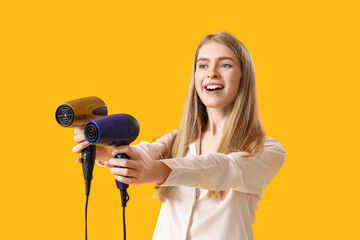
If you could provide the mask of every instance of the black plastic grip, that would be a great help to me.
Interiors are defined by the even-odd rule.
[[[90,192],[90,187],[91,181],[93,177],[93,172],[96,154],[96,145],[90,145],[90,146],[82,150],[82,154],[81,159],[82,157],[82,163],[83,173],[85,181],[86,187],[86,196],[88,196]]]

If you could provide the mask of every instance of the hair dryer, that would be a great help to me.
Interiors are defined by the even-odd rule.
[[[66,127],[82,127],[89,121],[99,117],[107,115],[107,107],[101,99],[97,97],[86,97],[73,100],[65,103],[61,105],[57,108],[55,116],[57,121],[61,126]],[[95,160],[96,151],[96,147],[92,145],[82,150],[82,163],[83,171],[86,187],[86,196],[88,196],[90,192],[90,188]]]
[[[140,130],[138,121],[130,115],[126,114],[116,114],[99,118],[88,122],[85,127],[84,131],[86,140],[91,144],[108,145],[118,146],[123,145],[128,145],[136,139],[138,135]],[[128,197],[127,192],[128,185],[120,182],[116,180],[117,188],[121,190],[122,206],[124,207],[126,206],[127,198]],[[125,154],[119,154],[114,157],[120,158],[130,158]]]

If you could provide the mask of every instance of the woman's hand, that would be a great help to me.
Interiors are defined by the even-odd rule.
[[[114,156],[110,153],[114,150],[114,146],[97,146],[96,151],[96,162],[100,165],[104,166],[105,164],[104,162],[108,160]],[[86,140],[84,133],[84,129],[82,128],[75,128],[74,134],[75,132],[74,140],[77,144],[73,149],[74,154],[75,153],[81,153],[81,151],[90,145]],[[81,163],[82,161],[81,157],[76,158],[76,162]]]
[[[115,179],[123,183],[131,185],[136,185],[146,183],[155,183],[159,185],[163,183],[167,178],[171,171],[171,169],[161,162],[149,159],[144,160],[141,156],[132,146],[123,145],[118,147],[112,152],[113,156],[124,153],[130,157],[130,159],[120,158],[113,158],[106,162],[105,161],[105,166],[109,168],[111,173],[115,174]]]

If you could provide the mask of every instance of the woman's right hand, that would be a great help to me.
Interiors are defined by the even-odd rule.
[[[105,161],[107,161],[111,158],[113,158],[112,154],[111,154],[115,147],[111,146],[98,146],[97,144],[96,153],[96,161],[99,165],[103,166],[105,165]],[[74,140],[77,144],[73,149],[72,149],[74,153],[81,153],[81,151],[90,145],[86,140],[84,133],[84,128],[76,127],[74,133],[75,133]],[[82,161],[81,157],[77,157],[76,162],[78,163],[82,163]]]

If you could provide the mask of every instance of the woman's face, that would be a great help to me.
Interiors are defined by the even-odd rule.
[[[195,84],[196,90],[203,104],[208,108],[213,108],[226,109],[231,107],[235,100],[240,85],[241,71],[240,64],[237,59],[236,56],[231,49],[224,45],[216,42],[210,42],[202,46],[199,51],[196,63],[195,76]]]

